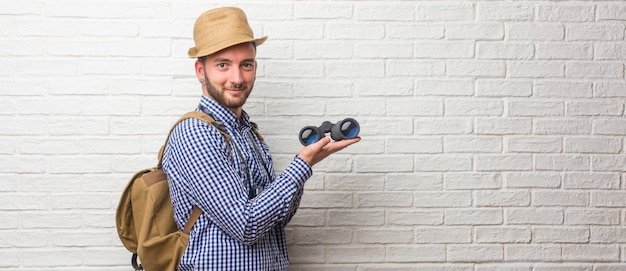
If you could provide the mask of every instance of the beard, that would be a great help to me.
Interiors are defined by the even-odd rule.
[[[223,87],[214,86],[205,74],[204,76],[205,78],[206,86],[209,96],[219,104],[227,108],[232,109],[236,109],[240,108],[244,105],[252,90],[253,84],[247,85],[249,84],[242,83],[238,85],[231,85],[227,88]],[[242,91],[234,95],[227,95],[228,91],[225,89],[236,89]]]

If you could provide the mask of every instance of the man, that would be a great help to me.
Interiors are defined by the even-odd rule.
[[[222,124],[222,129],[232,138],[228,143],[217,128],[196,119],[189,119],[182,122],[175,128],[166,147],[162,165],[167,175],[176,221],[179,228],[183,228],[194,206],[200,207],[202,214],[191,230],[189,243],[179,266],[179,270],[286,270],[288,265],[287,251],[284,228],[296,212],[303,193],[304,183],[312,174],[311,167],[331,154],[359,141],[359,138],[333,142],[327,137],[303,148],[289,165],[280,175],[276,177],[267,145],[255,133],[248,115],[242,108],[252,90],[256,76],[256,46],[261,45],[268,37],[255,39],[244,12],[238,8],[226,7],[207,11],[198,18],[194,27],[195,46],[188,51],[189,57],[196,58],[195,71],[202,88],[203,93],[197,110],[209,114]]]

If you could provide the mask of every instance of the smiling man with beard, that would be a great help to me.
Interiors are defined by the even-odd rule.
[[[167,175],[175,217],[179,229],[183,228],[195,206],[199,207],[202,213],[191,230],[189,243],[179,265],[179,270],[286,270],[289,264],[284,229],[297,210],[302,196],[305,182],[312,176],[312,166],[332,154],[361,140],[357,138],[332,142],[328,137],[301,149],[284,171],[276,176],[268,147],[255,132],[250,116],[242,109],[253,88],[256,77],[256,47],[264,42],[268,37],[255,39],[244,12],[239,8],[225,7],[207,11],[198,18],[194,26],[194,47],[189,50],[189,56],[196,59],[195,72],[204,93],[196,110],[212,116],[222,127],[221,131],[208,123],[195,119],[184,120],[174,129],[164,151],[163,168]],[[222,136],[221,132],[228,134],[229,140]]]

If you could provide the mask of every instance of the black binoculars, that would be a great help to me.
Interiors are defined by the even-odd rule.
[[[335,124],[328,121],[323,122],[319,127],[313,126],[307,126],[301,129],[299,135],[299,139],[302,144],[306,146],[314,143],[325,137],[325,133],[330,133],[332,139],[336,141],[347,139],[355,138],[360,131],[360,125],[355,119],[347,118],[342,120]]]

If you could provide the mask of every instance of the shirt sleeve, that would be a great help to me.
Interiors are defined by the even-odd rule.
[[[267,232],[277,225],[286,223],[293,215],[298,206],[305,181],[312,175],[311,167],[304,161],[294,160],[264,192],[252,199],[248,199],[248,195],[244,180],[245,173],[240,173],[235,166],[230,153],[221,134],[213,127],[206,123],[194,119],[190,119],[182,122],[175,128],[165,153],[169,156],[167,165],[163,163],[167,174],[169,168],[176,171],[181,178],[177,181],[185,194],[206,213],[210,220],[231,237],[247,245],[253,244]]]

